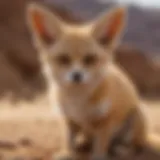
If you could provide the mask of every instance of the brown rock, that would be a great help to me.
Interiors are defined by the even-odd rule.
[[[122,46],[117,49],[116,58],[117,63],[123,67],[124,69],[129,75],[133,81],[137,86],[139,90],[142,94],[148,95],[152,95],[156,96],[160,95],[160,68],[154,65],[154,63],[146,56],[144,52],[134,48],[127,46]]]

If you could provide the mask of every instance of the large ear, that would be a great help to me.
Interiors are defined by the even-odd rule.
[[[62,23],[59,17],[54,14],[46,8],[34,3],[30,3],[28,6],[27,11],[28,24],[34,39],[36,43],[36,45],[45,46],[52,44],[56,43],[55,42],[59,37],[61,33],[62,29]]]
[[[115,44],[115,41],[120,38],[120,36],[124,27],[124,26],[126,19],[125,12],[126,14],[126,8],[114,8],[107,12],[106,12],[99,17],[94,21],[93,28],[93,35],[99,43],[105,47],[111,44]]]

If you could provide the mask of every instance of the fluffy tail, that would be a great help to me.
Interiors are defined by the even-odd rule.
[[[155,151],[160,152],[160,135],[153,133],[151,133],[147,135],[146,139],[147,145],[146,143],[147,146],[145,147],[148,147],[155,150]]]

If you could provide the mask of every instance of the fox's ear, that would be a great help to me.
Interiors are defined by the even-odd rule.
[[[126,19],[125,12],[126,14],[126,8],[113,8],[115,9],[111,9],[111,11],[106,12],[96,19],[93,25],[93,35],[100,44],[106,46],[112,43],[113,41],[115,44],[115,40],[120,37],[120,33],[121,34],[124,27],[124,26]]]
[[[28,24],[34,39],[37,42],[35,43],[40,43],[40,45],[49,45],[54,43],[59,37],[61,33],[61,28],[62,23],[58,16],[57,16],[50,11],[40,5],[33,3],[32,3],[28,5],[27,12]]]

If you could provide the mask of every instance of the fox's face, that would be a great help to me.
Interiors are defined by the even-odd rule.
[[[29,12],[29,22],[34,39],[37,46],[39,50],[45,53],[41,53],[49,65],[52,75],[59,85],[63,86],[69,86],[84,87],[89,85],[93,85],[102,79],[107,73],[107,67],[112,60],[112,53],[116,43],[120,36],[121,31],[123,27],[124,17],[124,8],[118,8],[104,14],[93,21],[83,25],[70,25],[63,22],[60,18],[43,7],[33,4],[29,6],[28,14]]]
[[[105,53],[103,49],[97,45],[93,38],[88,34],[84,33],[83,31],[75,32],[72,30],[70,31],[66,31],[66,32],[63,36],[60,41],[56,43],[54,47],[52,47],[47,51],[50,55],[48,61],[54,77],[61,85],[77,85],[81,86],[83,85],[87,85],[96,81],[105,74],[104,71],[105,71],[104,66],[106,66],[108,62],[109,64],[110,59],[109,55],[104,57]]]

